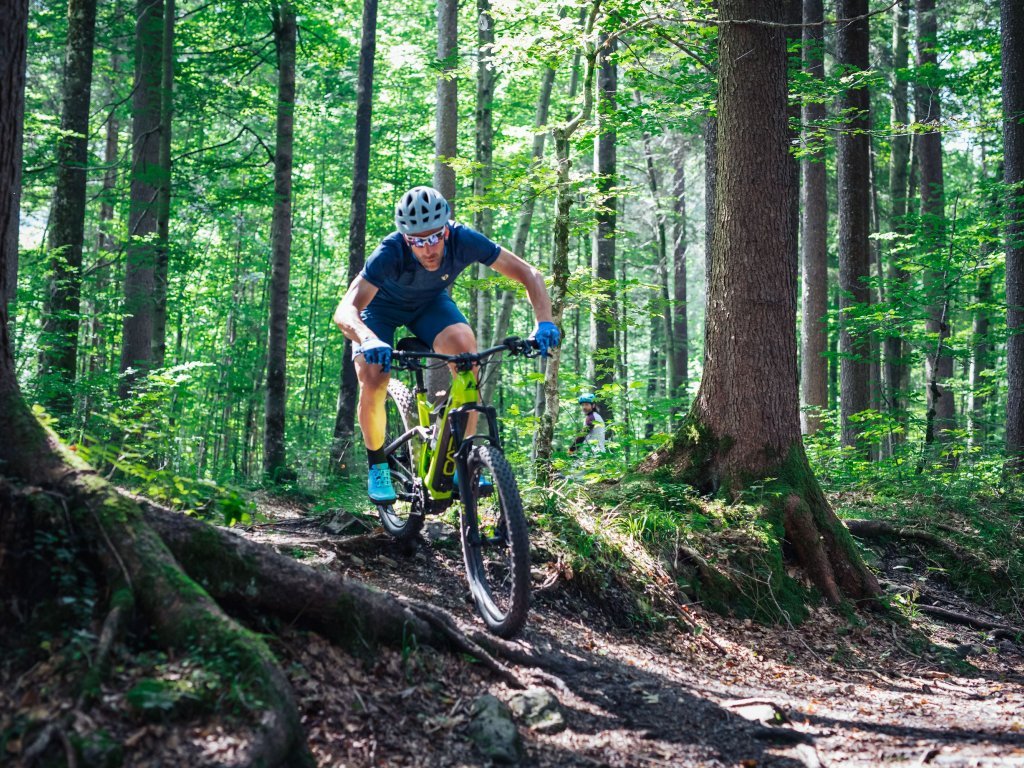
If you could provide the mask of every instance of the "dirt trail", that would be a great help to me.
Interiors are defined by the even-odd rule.
[[[517,669],[524,682],[549,686],[564,708],[567,729],[548,735],[520,727],[526,746],[525,766],[874,766],[879,765],[1024,766],[1024,647],[1009,641],[987,642],[983,633],[917,615],[903,626],[876,616],[858,615],[853,622],[822,608],[796,630],[707,616],[715,644],[673,627],[653,634],[617,625],[602,609],[601,602],[580,598],[569,581],[560,580],[536,593],[529,623],[520,640],[524,648],[564,662],[560,685],[531,678],[531,670]],[[419,648],[382,656],[369,670],[338,653],[314,636],[302,634],[277,649],[289,657],[315,752],[321,765],[488,765],[466,736],[472,700],[488,691],[507,701],[514,692],[472,666]],[[313,565],[337,569],[379,587],[441,605],[469,626],[479,626],[466,592],[457,541],[437,525],[435,539],[409,555],[380,534],[355,524],[335,535],[285,509],[274,511],[277,524],[258,527],[249,534]]]

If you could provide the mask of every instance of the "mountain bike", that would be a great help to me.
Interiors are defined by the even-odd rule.
[[[510,637],[522,629],[529,605],[530,559],[527,525],[515,476],[502,450],[495,408],[479,401],[475,368],[496,362],[490,358],[500,352],[529,357],[539,354],[535,342],[510,336],[501,344],[479,352],[447,355],[432,351],[416,338],[401,339],[392,355],[392,367],[413,373],[414,390],[393,377],[388,384],[389,406],[398,412],[389,416],[389,429],[400,420],[403,432],[384,446],[396,493],[395,503],[377,505],[383,527],[396,541],[415,541],[427,516],[444,512],[457,500],[461,500],[459,529],[466,574],[474,603],[489,630],[502,637]],[[451,364],[456,371],[445,400],[432,410],[424,383],[424,370]],[[487,420],[488,433],[467,435],[467,424],[473,411]]]

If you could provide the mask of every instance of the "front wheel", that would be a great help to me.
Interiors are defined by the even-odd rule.
[[[522,628],[528,611],[530,594],[530,559],[528,530],[517,485],[511,468],[500,449],[491,445],[479,445],[472,448],[467,460],[465,486],[470,488],[464,499],[461,526],[461,538],[468,581],[474,602],[485,623],[494,634],[508,639]],[[493,494],[481,494],[481,478],[489,479],[493,486]]]
[[[407,542],[415,540],[424,524],[424,512],[417,477],[417,459],[419,452],[425,448],[423,441],[418,435],[409,440],[387,457],[397,497],[396,502],[377,506],[382,525],[389,534],[398,541]],[[401,434],[417,425],[415,396],[404,384],[392,378],[388,383],[387,419],[389,434],[385,444],[391,439],[391,435]]]

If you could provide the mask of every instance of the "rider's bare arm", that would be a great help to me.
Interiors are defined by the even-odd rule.
[[[347,338],[358,345],[370,339],[376,338],[376,334],[371,331],[360,318],[360,312],[367,306],[377,293],[378,288],[366,280],[360,275],[355,278],[350,285],[348,290],[336,309],[333,320]]]
[[[541,273],[535,268],[516,255],[502,247],[499,256],[491,266],[501,274],[520,283],[525,287],[537,321],[541,322],[553,320],[550,299]]]

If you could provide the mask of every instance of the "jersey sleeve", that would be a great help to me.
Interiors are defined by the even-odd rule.
[[[389,240],[385,240],[380,243],[367,260],[360,274],[362,278],[376,287],[381,288],[387,281],[397,280],[401,258],[400,250],[397,245]]]
[[[501,247],[482,234],[466,226],[459,226],[458,231],[458,253],[459,267],[463,268],[475,262],[490,266],[495,262],[501,252]]]

